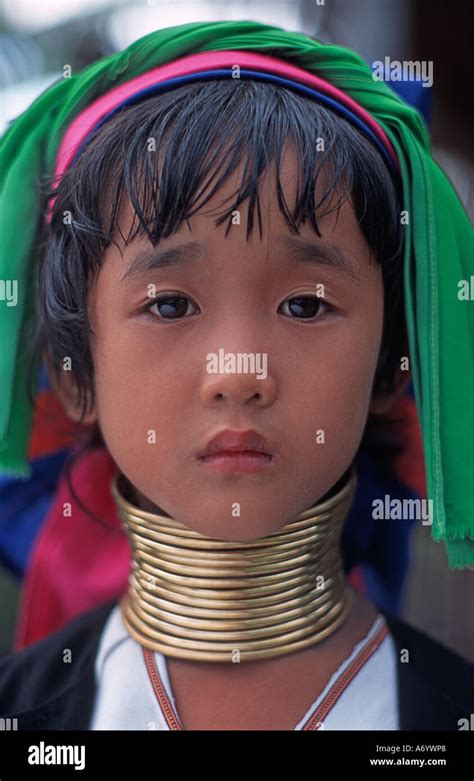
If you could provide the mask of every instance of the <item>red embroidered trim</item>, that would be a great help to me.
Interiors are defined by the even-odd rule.
[[[143,654],[148,674],[153,687],[154,692],[160,707],[170,730],[182,730],[182,726],[180,721],[172,706],[158,670],[156,666],[153,652],[149,649],[143,648]]]
[[[302,728],[304,730],[315,730],[319,729],[323,720],[328,714],[342,695],[359,671],[379,647],[389,632],[385,623],[378,631],[374,637],[362,648],[357,656],[339,677],[335,682],[322,701],[315,712],[308,720]]]
[[[387,625],[385,623],[375,635],[360,651],[357,656],[335,682],[313,714],[309,716],[301,730],[315,730],[319,729],[323,720],[335,705],[356,675],[380,646],[384,639],[389,634]],[[170,701],[155,662],[154,654],[151,650],[143,648],[143,654],[147,670],[156,698],[170,730],[183,730],[182,725]]]

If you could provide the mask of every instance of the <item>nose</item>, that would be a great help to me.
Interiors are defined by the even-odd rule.
[[[265,407],[272,403],[276,396],[276,383],[271,374],[267,372],[265,377],[260,378],[257,373],[206,373],[201,386],[201,401],[207,406],[225,402],[236,405],[248,404]]]

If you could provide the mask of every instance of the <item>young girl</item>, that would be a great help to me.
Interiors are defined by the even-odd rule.
[[[378,437],[381,423],[412,378],[423,431],[428,485],[434,510],[416,521],[433,524],[433,537],[447,541],[452,567],[473,564],[472,483],[457,484],[474,464],[469,438],[474,431],[467,390],[451,379],[452,359],[471,379],[473,319],[451,285],[472,269],[472,230],[455,194],[432,160],[422,121],[352,52],[254,22],[189,24],[158,31],[47,91],[8,131],[4,215],[10,219],[9,275],[28,286],[18,312],[1,311],[10,335],[3,435],[2,469],[23,473],[28,435],[24,358],[15,341],[34,290],[35,347],[70,418],[87,426],[111,457],[116,469],[110,490],[132,551],[127,591],[0,662],[0,717],[17,718],[19,729],[370,729],[459,729],[474,705],[472,668],[466,661],[364,597],[349,584],[340,543],[357,484],[356,457]],[[34,161],[31,184],[38,190],[38,177],[51,175],[54,186],[37,222],[20,236],[12,218],[9,186]],[[453,425],[452,405],[467,416],[462,429]],[[439,292],[450,281],[449,303]],[[457,312],[456,329],[446,318]]]

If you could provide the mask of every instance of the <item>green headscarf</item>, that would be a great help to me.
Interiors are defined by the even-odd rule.
[[[321,43],[305,35],[250,21],[230,22],[197,22],[158,30],[133,43],[123,51],[98,61],[69,78],[60,79],[42,94],[10,126],[2,140],[0,236],[0,280],[18,280],[18,305],[9,307],[0,300],[0,368],[1,388],[0,413],[0,473],[29,477],[28,446],[33,414],[26,391],[26,344],[20,344],[21,324],[34,307],[32,276],[36,255],[35,237],[41,219],[37,178],[53,172],[56,153],[65,129],[83,108],[108,90],[152,68],[188,54],[212,50],[243,49],[279,57],[319,75],[361,104],[386,132],[397,153],[400,164],[408,223],[405,227],[404,288],[413,384],[423,439],[428,497],[433,500],[434,514],[431,536],[446,543],[450,567],[474,566],[474,303],[459,296],[460,286],[474,275],[474,232],[467,215],[448,179],[432,158],[427,130],[418,112],[400,99],[384,82],[374,80],[369,66],[354,52],[339,46]]]

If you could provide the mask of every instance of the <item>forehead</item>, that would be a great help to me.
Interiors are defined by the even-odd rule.
[[[204,206],[182,223],[176,232],[160,241],[156,247],[166,250],[191,243],[197,245],[192,248],[196,257],[204,254],[221,262],[224,257],[239,252],[242,264],[249,258],[262,257],[262,250],[277,257],[296,247],[300,256],[311,254],[311,247],[326,248],[336,262],[338,250],[343,267],[345,254],[356,271],[364,271],[370,251],[356,218],[350,194],[343,192],[344,182],[334,188],[328,171],[322,169],[315,191],[316,205],[328,191],[332,194],[323,204],[323,208],[317,212],[317,222],[322,235],[318,237],[309,222],[300,223],[298,236],[291,230],[280,208],[274,163],[270,164],[260,178],[253,216],[253,229],[247,238],[247,226],[249,199],[240,202],[232,213],[228,232],[229,219],[217,226],[215,220],[233,205],[246,175],[244,160],[221,185]],[[145,234],[138,233],[129,244],[123,241],[137,224],[138,218],[129,200],[125,198],[121,205],[118,222],[120,230],[116,239],[123,256],[122,274],[135,273],[133,265],[137,253],[146,253],[152,246]],[[279,176],[283,196],[289,212],[293,212],[298,188],[298,165],[293,149],[287,145],[282,153]],[[215,184],[215,180],[200,194],[199,203],[206,198]],[[259,228],[259,214],[261,225],[261,236]],[[341,204],[336,208],[339,198]]]

